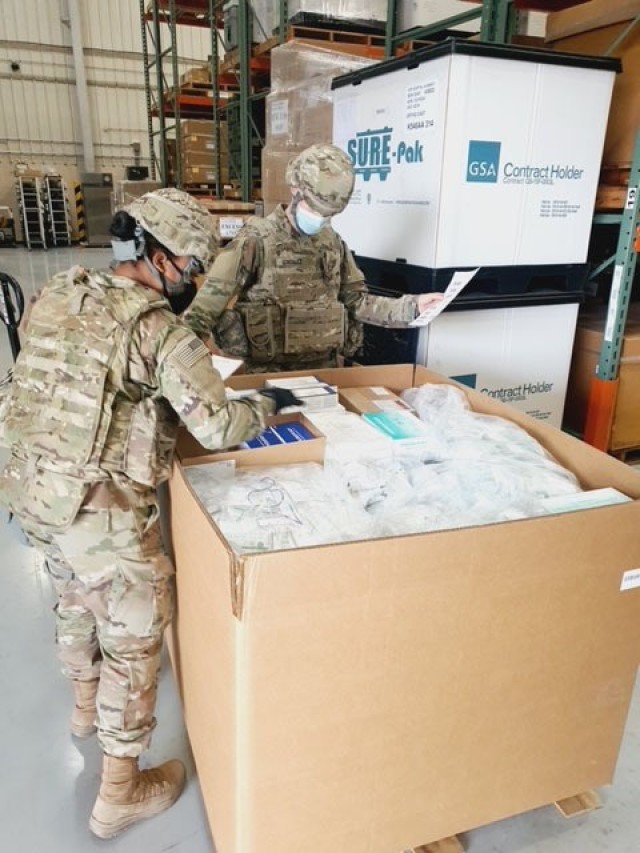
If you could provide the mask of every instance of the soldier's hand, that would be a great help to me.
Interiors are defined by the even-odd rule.
[[[442,293],[437,292],[435,293],[426,293],[418,295],[416,299],[419,315],[429,308],[442,301],[443,297]]]
[[[259,393],[274,400],[276,408],[276,413],[278,413],[281,409],[293,406],[303,406],[304,402],[298,398],[289,389],[279,388],[268,388],[260,391]]]

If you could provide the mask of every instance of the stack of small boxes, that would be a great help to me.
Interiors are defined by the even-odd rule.
[[[187,189],[217,185],[216,164],[216,147],[215,124],[212,120],[198,119],[183,119],[180,125],[180,151],[182,183]],[[228,183],[229,179],[227,128],[226,122],[220,122],[220,160],[221,170],[220,179],[222,184]],[[166,139],[169,183],[175,183],[177,178],[177,148],[175,139]]]

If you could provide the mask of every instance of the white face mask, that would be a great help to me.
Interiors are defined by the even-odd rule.
[[[303,208],[299,202],[295,208],[295,218],[296,226],[301,233],[312,236],[320,232],[330,221],[330,217],[324,217],[308,209]]]

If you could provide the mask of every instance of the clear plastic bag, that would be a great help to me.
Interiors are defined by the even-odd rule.
[[[218,472],[215,465],[192,466],[186,469],[187,476],[195,492],[234,550],[239,553],[279,550],[371,538],[374,532],[372,520],[345,488],[334,490],[332,480],[325,476],[322,466],[316,463],[251,468],[228,472]]]

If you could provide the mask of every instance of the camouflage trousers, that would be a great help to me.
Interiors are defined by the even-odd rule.
[[[98,739],[104,752],[117,757],[137,757],[148,747],[155,720],[157,684],[164,630],[172,617],[174,594],[174,568],[163,550],[155,494],[149,497],[150,505],[132,508],[120,494],[116,499],[114,489],[101,485],[85,503],[69,529],[61,534],[49,534],[25,525],[25,531],[32,543],[44,553],[51,579],[57,592],[56,617],[56,641],[63,674],[72,680],[89,681],[98,678],[97,713]]]

